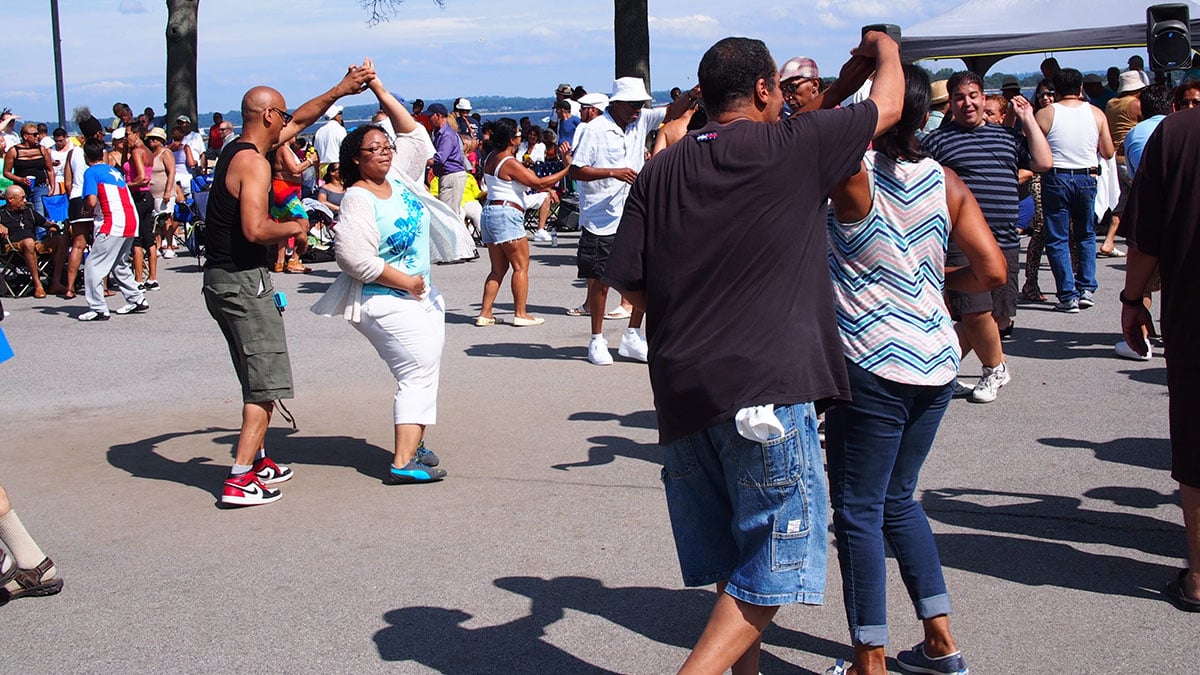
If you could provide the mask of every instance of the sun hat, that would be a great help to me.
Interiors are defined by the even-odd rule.
[[[1146,87],[1140,75],[1137,71],[1123,71],[1119,77],[1119,87],[1116,93],[1121,94],[1140,90]]]
[[[455,104],[455,110],[459,110],[470,111],[472,107],[470,100],[466,98],[458,98]]]
[[[652,98],[645,89],[644,81],[638,77],[622,77],[614,80],[612,93],[608,98],[610,102],[615,101],[619,101],[635,103],[643,103],[652,100]]]
[[[944,79],[931,82],[931,105],[937,105],[945,103],[949,100],[948,86],[948,81]]]
[[[798,56],[786,61],[780,71],[779,76],[779,81],[784,82],[791,79],[798,78],[811,79],[820,77],[818,66],[814,60],[805,56]]]
[[[1021,86],[1018,80],[1015,76],[1007,76],[1002,80],[1001,90],[1015,89],[1020,90]]]
[[[562,94],[568,96],[572,95],[573,90],[570,84],[566,83],[560,83],[557,87],[555,91],[556,94]]]
[[[120,140],[126,137],[126,127],[119,127],[113,130],[111,135],[113,141]]]
[[[603,111],[607,106],[609,101],[607,96],[601,93],[587,93],[578,100],[581,106],[593,107]]]
[[[166,141],[166,136],[165,132],[162,128],[158,127],[153,127],[150,131],[146,133],[146,139],[157,138],[165,143]]]

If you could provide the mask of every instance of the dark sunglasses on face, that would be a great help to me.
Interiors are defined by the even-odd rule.
[[[279,114],[283,121],[285,125],[290,123],[293,119],[293,115],[284,110],[280,109],[276,107],[270,107],[269,109]]]

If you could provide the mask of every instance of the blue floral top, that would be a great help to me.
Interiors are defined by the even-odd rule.
[[[432,286],[430,274],[431,267],[429,233],[430,225],[430,214],[413,193],[402,182],[392,181],[392,196],[387,199],[375,199],[375,220],[380,236],[379,255],[388,265],[409,275],[423,275],[427,288]],[[363,295],[397,294],[406,297],[409,293],[374,283],[363,285]]]

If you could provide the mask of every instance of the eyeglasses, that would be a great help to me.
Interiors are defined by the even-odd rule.
[[[1180,102],[1180,107],[1190,108],[1200,106],[1200,99],[1185,99]]]
[[[798,79],[794,79],[781,83],[780,88],[784,94],[793,94],[798,90],[800,86],[808,82],[816,80],[818,78],[800,78]]]
[[[391,154],[395,152],[396,148],[393,144],[359,148],[361,152],[365,152],[372,155],[381,154]]]
[[[290,123],[293,119],[293,115],[284,110],[272,106],[269,109],[279,114],[283,121],[285,125]]]
[[[1057,93],[1053,90],[1043,90],[1036,95],[1039,97],[1048,96],[1053,97]]]

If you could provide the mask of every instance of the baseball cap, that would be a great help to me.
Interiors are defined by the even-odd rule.
[[[186,122],[190,123],[191,122],[190,118],[186,115],[181,114],[174,119],[176,123],[182,122]]]
[[[588,93],[580,98],[578,102],[579,102],[581,106],[592,107],[603,110],[608,106],[608,98],[606,95],[599,93]]]
[[[340,105],[333,105],[326,111],[325,116],[326,118],[331,120],[339,114],[343,113],[344,107]]]
[[[431,115],[435,114],[439,114],[443,116],[448,116],[448,109],[442,103],[435,103],[425,107],[425,112]]]
[[[814,78],[819,78],[819,70],[815,61],[809,57],[799,56],[788,60],[780,70],[779,79],[781,83],[790,79],[799,78],[809,79]]]

